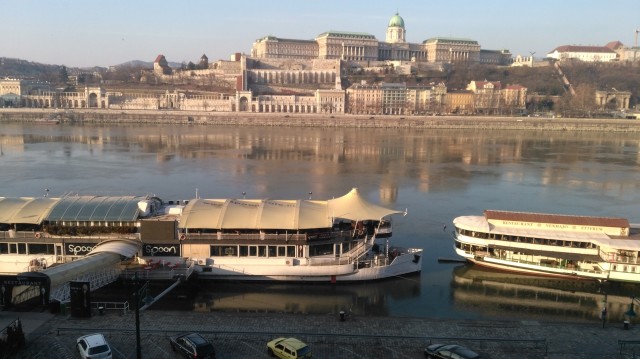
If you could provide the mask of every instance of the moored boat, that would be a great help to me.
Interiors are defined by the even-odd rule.
[[[12,274],[43,271],[50,267],[75,261],[85,256],[107,251],[123,254],[117,243],[135,243],[139,248],[137,254],[117,269],[123,273],[138,272],[148,279],[169,279],[196,273],[204,278],[219,279],[329,282],[375,280],[421,271],[422,249],[392,247],[389,243],[392,232],[391,216],[403,213],[368,202],[354,189],[344,196],[328,200],[196,199],[166,202],[155,196],[87,196],[71,195],[60,198],[0,198],[0,273]]]
[[[471,262],[484,266],[510,271],[541,275],[606,281],[629,282],[640,282],[640,225],[630,225],[628,219],[618,218],[580,216],[549,214],[485,210],[483,216],[462,216],[454,219],[455,233],[455,249],[456,253]]]
[[[369,202],[362,197],[356,188],[344,196],[324,201],[314,200],[287,200],[199,199],[190,201],[185,207],[180,218],[179,228],[184,256],[197,259],[200,277],[216,279],[329,282],[375,280],[417,272],[421,270],[422,249],[390,247],[389,240],[392,234],[392,223],[389,217],[403,212],[388,209]]]

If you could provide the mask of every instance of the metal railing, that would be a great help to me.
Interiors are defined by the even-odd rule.
[[[620,347],[620,354],[623,354],[624,349],[628,346],[635,345],[640,345],[640,340],[618,340],[618,344]],[[635,351],[634,353],[634,359],[635,357]]]
[[[139,279],[156,280],[163,280],[172,279],[179,277],[189,278],[193,272],[195,267],[195,262],[191,261],[186,261],[183,266],[172,268],[168,266],[160,267],[153,267],[149,269],[144,269],[147,267],[143,267],[132,269],[128,269],[124,270],[120,273],[120,277],[125,278],[133,278],[136,273]]]
[[[128,301],[123,301],[125,302],[91,302],[91,308],[97,309],[98,310],[102,309],[103,310],[122,310],[123,314],[127,314],[130,308]]]

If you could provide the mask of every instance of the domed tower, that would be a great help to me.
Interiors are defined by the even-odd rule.
[[[405,33],[406,33],[404,21],[402,17],[397,13],[390,19],[386,34],[386,43],[406,43],[405,37]]]

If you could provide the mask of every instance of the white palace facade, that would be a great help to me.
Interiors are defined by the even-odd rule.
[[[429,38],[421,43],[411,43],[406,41],[406,33],[405,22],[399,14],[395,14],[390,20],[387,27],[385,41],[379,41],[371,34],[359,32],[327,31],[319,35],[313,40],[303,40],[280,38],[273,36],[266,36],[255,41],[251,50],[251,57],[257,59],[295,59],[302,60],[329,59],[360,62],[369,61],[403,61],[426,62],[466,62],[473,63],[482,62],[482,56],[480,46],[476,40],[442,37]],[[501,61],[506,65],[511,59],[511,53],[504,51]]]

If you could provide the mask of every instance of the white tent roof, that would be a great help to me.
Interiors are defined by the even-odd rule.
[[[332,226],[334,218],[341,218],[351,220],[379,220],[389,215],[403,212],[388,209],[369,202],[359,195],[358,189],[354,189],[344,196],[339,198],[325,201],[307,200],[256,200],[234,199],[199,199],[193,200],[186,206],[180,219],[180,228],[209,229],[280,229],[287,230],[322,228],[328,228]]]
[[[387,216],[394,214],[400,214],[405,212],[388,209],[369,202],[361,196],[357,188],[353,188],[349,193],[341,197],[327,201],[331,217],[348,219],[353,220],[379,220]]]
[[[46,197],[32,198],[10,198],[0,197],[0,223],[4,223],[13,224],[17,223],[24,224],[39,224],[60,200],[59,198],[50,198]]]

